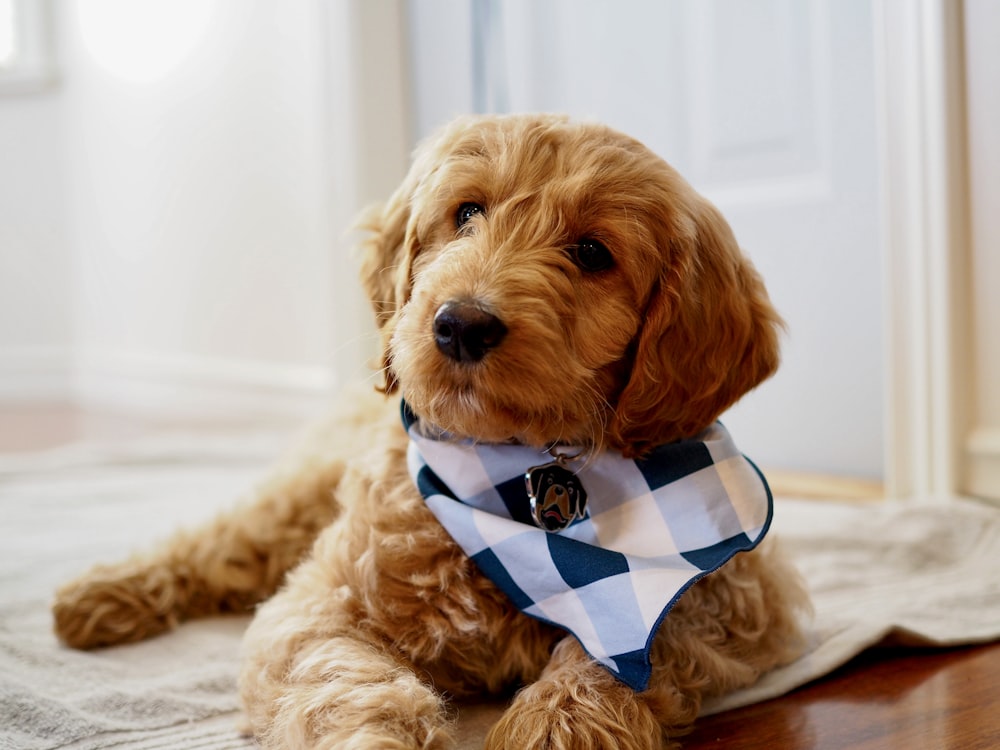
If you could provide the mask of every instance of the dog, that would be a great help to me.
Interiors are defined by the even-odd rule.
[[[240,692],[249,730],[265,748],[448,748],[454,742],[451,700],[518,691],[485,742],[489,749],[667,748],[692,725],[705,699],[751,684],[764,672],[795,659],[802,642],[799,621],[809,604],[796,573],[769,542],[758,543],[770,520],[770,494],[762,477],[732,446],[717,417],[775,371],[779,361],[780,318],[722,215],[674,170],[639,142],[602,125],[548,115],[462,117],[423,143],[398,191],[363,220],[362,281],[373,306],[383,350],[379,388],[351,395],[243,506],[199,530],[178,534],[158,548],[118,564],[97,568],[59,589],[54,606],[55,631],[67,645],[89,648],[146,638],[192,617],[258,608],[245,636]],[[716,497],[752,520],[679,549],[689,518],[701,514],[703,485],[730,487],[735,482],[750,488]],[[605,468],[648,479],[639,492],[607,488]],[[493,459],[513,467],[492,490],[475,485],[483,475],[497,473]],[[570,589],[550,595],[543,572],[554,565]],[[532,540],[500,566],[508,540]],[[601,539],[592,562],[568,557]],[[457,485],[470,485],[484,507],[462,497]],[[673,513],[682,520],[663,532],[661,515]],[[583,621],[562,619],[561,610],[584,610]],[[630,524],[645,536],[626,550]],[[679,561],[685,572],[656,568]],[[642,617],[630,616],[634,592]]]

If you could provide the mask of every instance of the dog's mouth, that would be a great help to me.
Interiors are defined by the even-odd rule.
[[[403,397],[420,416],[456,438],[467,438],[486,443],[512,443],[537,446],[557,444],[598,445],[602,442],[601,389],[563,371],[560,378],[549,378],[553,385],[546,387],[540,385],[537,368],[504,347],[510,342],[506,342],[475,362],[462,364],[426,346],[419,351],[407,350],[405,361],[397,361],[399,380]]]
[[[554,505],[550,505],[542,510],[541,518],[543,525],[550,530],[565,528],[569,523],[570,519],[566,517],[558,506]]]
[[[539,441],[525,431],[525,427],[537,423],[532,416],[522,411],[500,405],[484,394],[486,390],[472,382],[474,378],[462,378],[463,382],[435,388],[428,392],[423,389],[410,388],[404,389],[404,399],[421,415],[444,432],[460,438],[469,438],[486,443],[511,444],[531,444]]]

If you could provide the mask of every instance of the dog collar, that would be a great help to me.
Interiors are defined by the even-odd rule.
[[[529,446],[461,442],[424,428],[404,401],[402,419],[410,437],[407,459],[409,471],[432,513],[474,562],[524,613],[570,631],[593,658],[634,690],[645,690],[651,673],[650,650],[658,625],[689,586],[742,551],[753,549],[766,534],[772,518],[772,496],[763,474],[736,447],[722,424],[717,422],[696,438],[660,446],[641,460],[625,459],[619,452],[605,451],[572,471],[573,459],[564,457],[545,463],[545,454]],[[564,504],[548,515],[544,507]]]

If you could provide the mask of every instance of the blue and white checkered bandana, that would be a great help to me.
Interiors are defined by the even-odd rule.
[[[643,460],[631,460],[609,451],[597,456],[575,474],[589,496],[584,515],[559,532],[547,531],[534,524],[524,478],[527,470],[551,459],[536,449],[518,445],[472,443],[421,433],[419,420],[403,403],[403,420],[411,439],[408,452],[408,469],[434,515],[477,565],[524,613],[570,631],[596,661],[635,690],[645,690],[651,671],[649,653],[656,628],[684,591],[695,581],[724,564],[738,552],[753,549],[765,535],[772,517],[772,496],[763,475],[736,448],[725,428],[718,422],[694,439],[657,447]]]

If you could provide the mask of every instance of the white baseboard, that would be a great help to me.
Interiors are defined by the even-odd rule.
[[[174,416],[220,418],[249,418],[279,416],[308,417],[327,404],[336,381],[331,370],[321,366],[220,359],[149,352],[98,351],[88,353],[80,358],[76,383],[76,394],[83,403],[152,416]]]
[[[69,348],[52,346],[48,347],[17,347],[0,350],[0,402],[70,402],[73,398],[74,368],[74,356]]]
[[[971,433],[966,443],[966,455],[965,489],[968,494],[1000,502],[1000,428],[980,428]]]
[[[152,417],[228,419],[248,419],[264,417],[308,418],[326,407],[337,381],[330,367],[224,359],[154,352],[26,350],[0,352],[0,401],[63,401]]]

